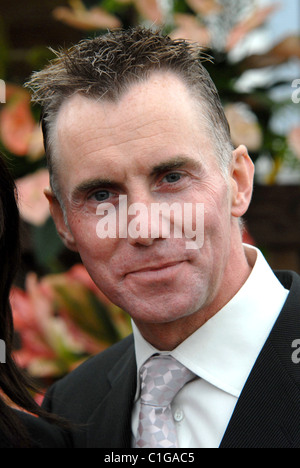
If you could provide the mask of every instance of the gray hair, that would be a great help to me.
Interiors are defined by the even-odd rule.
[[[92,39],[85,39],[68,50],[62,50],[55,52],[56,58],[41,71],[34,73],[29,81],[25,86],[31,89],[33,102],[40,104],[42,108],[42,124],[46,154],[50,173],[50,181],[53,192],[60,199],[59,189],[55,175],[53,154],[54,150],[54,127],[60,108],[67,98],[79,93],[90,98],[116,101],[134,84],[147,79],[155,71],[170,71],[177,75],[184,83],[201,106],[202,115],[209,124],[208,129],[215,144],[220,166],[224,174],[228,174],[228,168],[231,162],[233,146],[231,141],[230,130],[220,99],[218,92],[210,76],[203,64],[204,57],[199,47],[184,40],[174,40],[158,32],[139,27],[134,29],[124,30],[116,30]]]

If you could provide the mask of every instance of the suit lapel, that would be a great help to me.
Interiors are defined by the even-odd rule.
[[[293,350],[291,346],[294,339],[300,338],[300,323],[299,319],[300,297],[300,279],[295,275],[283,273],[277,275],[287,289],[290,289],[289,297],[267,341],[261,352],[245,385],[222,441],[220,448],[277,448],[300,447],[300,367],[294,364],[291,358]]]
[[[295,435],[290,429],[291,422],[296,420],[300,421],[300,396],[299,389],[291,379],[283,367],[272,345],[267,345],[260,356],[244,388],[221,444],[220,448],[289,448],[299,441],[299,426]]]
[[[96,448],[100,447],[111,448],[127,448],[131,446],[131,414],[136,388],[136,362],[133,344],[115,365],[109,373],[108,378],[111,388],[110,392],[106,396],[93,414],[88,423],[87,444],[88,448]]]

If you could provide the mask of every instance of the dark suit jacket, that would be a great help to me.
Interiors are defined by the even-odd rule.
[[[291,272],[278,272],[277,276],[290,293],[279,317],[255,364],[242,392],[221,443],[221,448],[300,448],[300,365],[292,362],[292,342],[300,337],[300,276]],[[133,339],[131,335],[121,342],[86,362],[76,370],[51,388],[46,397],[44,406],[49,410],[70,419],[80,425],[73,433],[73,443],[75,447],[106,448],[129,448],[131,441],[131,414],[136,388],[136,364]]]

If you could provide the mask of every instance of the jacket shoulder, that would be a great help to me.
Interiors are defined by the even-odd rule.
[[[296,292],[297,289],[300,294],[300,275],[293,271],[283,270],[281,271],[276,271],[274,272],[277,277],[284,287],[292,292]]]
[[[44,400],[43,407],[49,411],[63,416],[67,418],[74,415],[74,410],[76,410],[79,420],[81,412],[87,413],[91,413],[101,398],[109,391],[110,387],[107,377],[112,368],[124,355],[131,347],[133,351],[133,335],[130,336],[95,356],[89,359],[65,377],[53,385],[48,391]]]

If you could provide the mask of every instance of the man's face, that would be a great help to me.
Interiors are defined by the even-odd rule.
[[[192,315],[213,301],[217,296],[224,279],[230,256],[232,223],[230,195],[230,185],[221,174],[214,151],[214,147],[198,108],[182,82],[172,74],[156,74],[144,83],[135,85],[116,103],[93,100],[77,95],[66,101],[60,111],[57,123],[58,138],[56,152],[59,158],[58,179],[66,211],[68,226],[73,242],[91,276],[100,289],[115,303],[128,312],[136,322],[151,323],[166,323]],[[114,238],[100,239],[96,231],[99,218],[96,214],[99,203],[112,203],[119,213],[119,195],[126,195],[128,206],[138,202],[149,208],[154,203],[204,204],[204,243],[201,249],[187,250],[185,238],[163,238],[160,234],[154,238],[150,237],[151,219],[149,219],[149,238]]]

